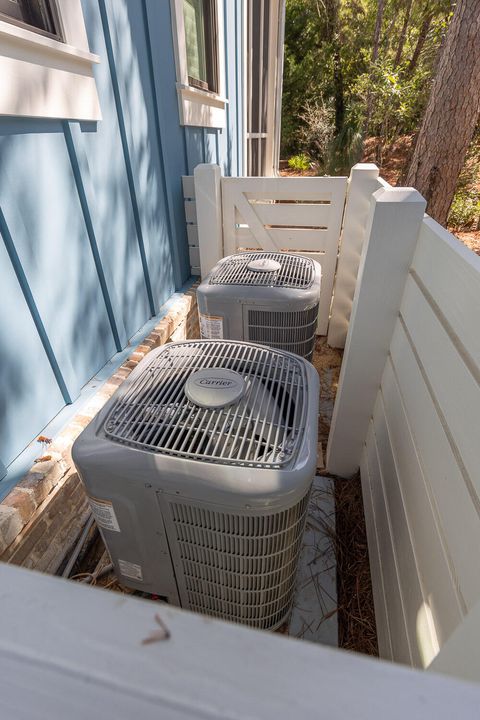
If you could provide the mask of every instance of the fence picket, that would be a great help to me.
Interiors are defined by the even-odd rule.
[[[346,477],[353,475],[359,468],[363,445],[386,360],[408,272],[425,210],[425,201],[417,191],[411,188],[378,189],[373,196],[367,228],[367,240],[364,246],[361,259],[336,400],[327,452],[327,467],[331,473]]]
[[[345,344],[362,250],[366,235],[366,229],[369,213],[370,203],[372,195],[379,187],[378,177],[379,171],[376,165],[359,163],[352,168],[349,179],[342,234],[339,253],[329,329],[328,334],[328,344],[333,347],[343,348]]]

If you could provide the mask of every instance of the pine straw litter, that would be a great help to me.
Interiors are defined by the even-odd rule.
[[[337,580],[339,647],[369,655],[378,656],[377,636],[368,551],[360,477],[359,475],[349,480],[335,478],[336,531],[332,539],[335,549],[337,565]]]
[[[360,476],[350,479],[334,478],[335,512],[335,523],[325,524],[325,531],[330,534],[335,553],[337,566],[338,644],[342,648],[371,655],[378,655],[376,628],[362,493]],[[316,344],[313,363],[319,374],[320,382],[319,431],[318,441],[325,455],[342,359],[342,351],[329,347],[324,337],[318,337]],[[320,470],[320,474],[329,474]]]

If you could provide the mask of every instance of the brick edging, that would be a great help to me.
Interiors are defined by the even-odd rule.
[[[52,492],[62,479],[66,480],[76,472],[71,456],[71,449],[74,441],[109,399],[143,357],[153,349],[165,344],[168,340],[176,340],[188,337],[198,337],[198,320],[196,310],[196,286],[194,285],[179,298],[165,316],[109,379],[73,418],[49,446],[47,453],[51,459],[36,463],[25,476],[9,493],[0,504],[0,559],[8,559],[12,552],[15,541],[32,519],[48,505],[49,499],[56,493]]]

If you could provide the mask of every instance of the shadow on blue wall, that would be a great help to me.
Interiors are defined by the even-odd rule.
[[[226,175],[238,170],[239,108],[229,105],[227,129],[182,128],[179,123],[170,9],[170,2],[154,0],[101,0],[97,3],[82,0],[90,48],[102,59],[94,70],[103,118],[99,123],[12,118],[0,118],[0,285],[3,291],[0,315],[0,473],[66,404],[77,398],[83,385],[111,358],[190,276],[181,176],[192,173],[198,162],[218,162]],[[237,86],[239,40],[227,47],[227,84]],[[230,31],[241,13],[241,1],[225,0]],[[43,94],[47,89],[39,85],[35,91]]]

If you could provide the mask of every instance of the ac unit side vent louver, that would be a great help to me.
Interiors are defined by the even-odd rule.
[[[297,564],[305,522],[308,502],[308,493],[295,505],[287,510],[268,515],[256,516],[245,516],[209,511],[200,507],[181,503],[172,503],[170,507],[181,559],[186,591],[190,608],[195,611],[260,628],[274,627],[287,616],[292,604]]]
[[[284,312],[267,311],[248,309],[248,337],[250,341],[289,351],[311,360],[313,355],[316,333],[318,310],[318,305],[304,311]]]
[[[245,252],[231,256],[212,273],[209,282],[213,284],[259,286],[304,289],[311,287],[315,277],[315,267],[312,260],[302,256],[279,252],[253,252]],[[272,261],[276,265],[280,268],[272,271],[253,271],[247,267],[259,260],[263,261]]]
[[[120,396],[105,421],[104,432],[109,439],[122,444],[154,452],[209,462],[257,467],[280,468],[293,461],[297,454],[305,426],[306,398],[306,378],[304,365],[293,357],[250,344],[231,341],[199,341],[172,345],[154,358]],[[191,374],[207,368],[228,370],[239,374],[245,382],[245,392],[239,401],[225,407],[217,408],[199,406],[190,401],[185,392],[185,385]]]

